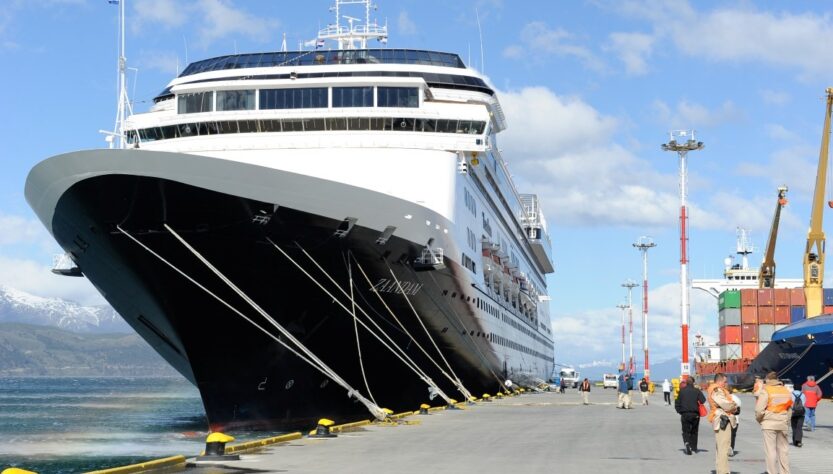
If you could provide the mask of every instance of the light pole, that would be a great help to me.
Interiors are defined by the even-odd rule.
[[[680,260],[681,316],[681,342],[682,346],[681,363],[681,377],[686,380],[690,373],[688,349],[689,299],[688,263],[688,250],[687,221],[688,217],[687,200],[687,152],[703,149],[704,145],[702,141],[696,141],[694,130],[678,130],[670,132],[670,141],[661,145],[662,150],[675,152],[679,155],[680,169],[680,197],[681,201],[680,216],[680,230],[681,256]]]
[[[644,376],[650,382],[650,368],[649,359],[648,336],[648,298],[647,253],[649,249],[656,246],[650,237],[642,236],[632,245],[642,253],[643,261],[643,285],[642,326],[643,340],[644,362]]]
[[[626,368],[625,348],[625,326],[626,310],[630,307],[626,304],[620,304],[616,306],[622,311],[621,339],[621,347],[622,351],[621,366],[623,370],[625,366]]]
[[[633,325],[632,302],[632,289],[635,287],[640,286],[635,282],[629,279],[620,285],[628,289],[628,299],[629,329],[629,364],[628,369],[630,374],[634,374],[635,368],[633,353]]]

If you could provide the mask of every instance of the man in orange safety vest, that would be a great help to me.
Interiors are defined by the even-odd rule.
[[[789,474],[789,445],[787,439],[787,433],[790,429],[790,423],[793,401],[791,393],[777,377],[776,372],[771,372],[766,375],[763,387],[758,393],[755,409],[755,416],[762,429],[767,470],[768,474]]]

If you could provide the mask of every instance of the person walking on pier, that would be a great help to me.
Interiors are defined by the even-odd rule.
[[[711,423],[715,434],[716,448],[715,460],[716,464],[716,474],[730,474],[729,463],[728,459],[732,444],[732,428],[737,426],[735,414],[737,408],[727,387],[727,377],[722,373],[716,373],[712,384],[707,389],[710,409],[707,420]]]
[[[740,416],[742,403],[741,400],[736,393],[736,389],[733,388],[731,391],[732,392],[731,396],[733,401],[737,407],[735,413],[735,424],[732,428],[731,435],[731,448],[729,454],[730,457],[732,457],[736,454],[735,445],[736,438],[740,420]]]
[[[766,376],[763,387],[759,392],[755,408],[755,416],[762,429],[767,470],[768,474],[789,474],[789,449],[787,439],[787,432],[790,426],[792,396],[788,390],[778,378],[776,372],[769,372]]]
[[[583,403],[585,405],[589,405],[590,382],[586,377],[581,384],[579,389],[582,395]]]
[[[705,403],[706,399],[702,392],[696,387],[694,378],[690,376],[688,382],[681,388],[678,396],[675,402],[675,410],[680,415],[682,430],[682,434],[686,455],[691,455],[692,451],[697,452],[700,416],[699,404]]]
[[[667,378],[663,380],[662,387],[665,404],[667,405],[671,405],[671,385]]]
[[[792,400],[793,404],[792,408],[791,421],[792,435],[793,445],[797,447],[802,447],[803,433],[803,428],[806,411],[806,395],[797,387],[795,387],[792,392]]]
[[[648,405],[649,389],[649,384],[644,376],[639,383],[639,387],[642,399],[642,405]]]
[[[811,375],[807,377],[806,382],[802,385],[801,389],[806,398],[805,408],[806,410],[806,420],[809,431],[814,431],[816,426],[815,419],[815,412],[818,402],[822,397],[822,392],[816,383],[814,376]]]
[[[620,370],[618,378],[618,384],[617,389],[618,395],[617,408],[630,409],[632,408],[629,388],[630,382],[630,377],[624,367],[625,366],[620,366]]]

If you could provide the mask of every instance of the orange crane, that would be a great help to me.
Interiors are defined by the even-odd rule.
[[[826,113],[824,123],[811,215],[810,223],[803,261],[803,268],[804,288],[806,303],[807,318],[815,317],[823,314],[823,288],[825,249],[825,235],[823,229],[823,203],[825,195],[825,184],[827,173],[831,112],[833,108],[833,88],[827,88]],[[827,203],[832,207],[831,202]]]
[[[759,288],[774,288],[775,284],[775,275],[776,265],[774,259],[774,254],[776,245],[778,228],[779,228],[781,210],[787,203],[786,194],[789,188],[785,185],[778,188],[777,200],[773,219],[762,263],[759,272]]]

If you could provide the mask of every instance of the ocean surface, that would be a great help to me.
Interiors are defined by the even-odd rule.
[[[75,473],[130,464],[151,459],[181,454],[187,457],[199,454],[204,447],[207,425],[198,391],[189,383],[180,378],[86,377],[33,377],[29,378],[0,378],[0,470],[14,466],[44,474]]]

